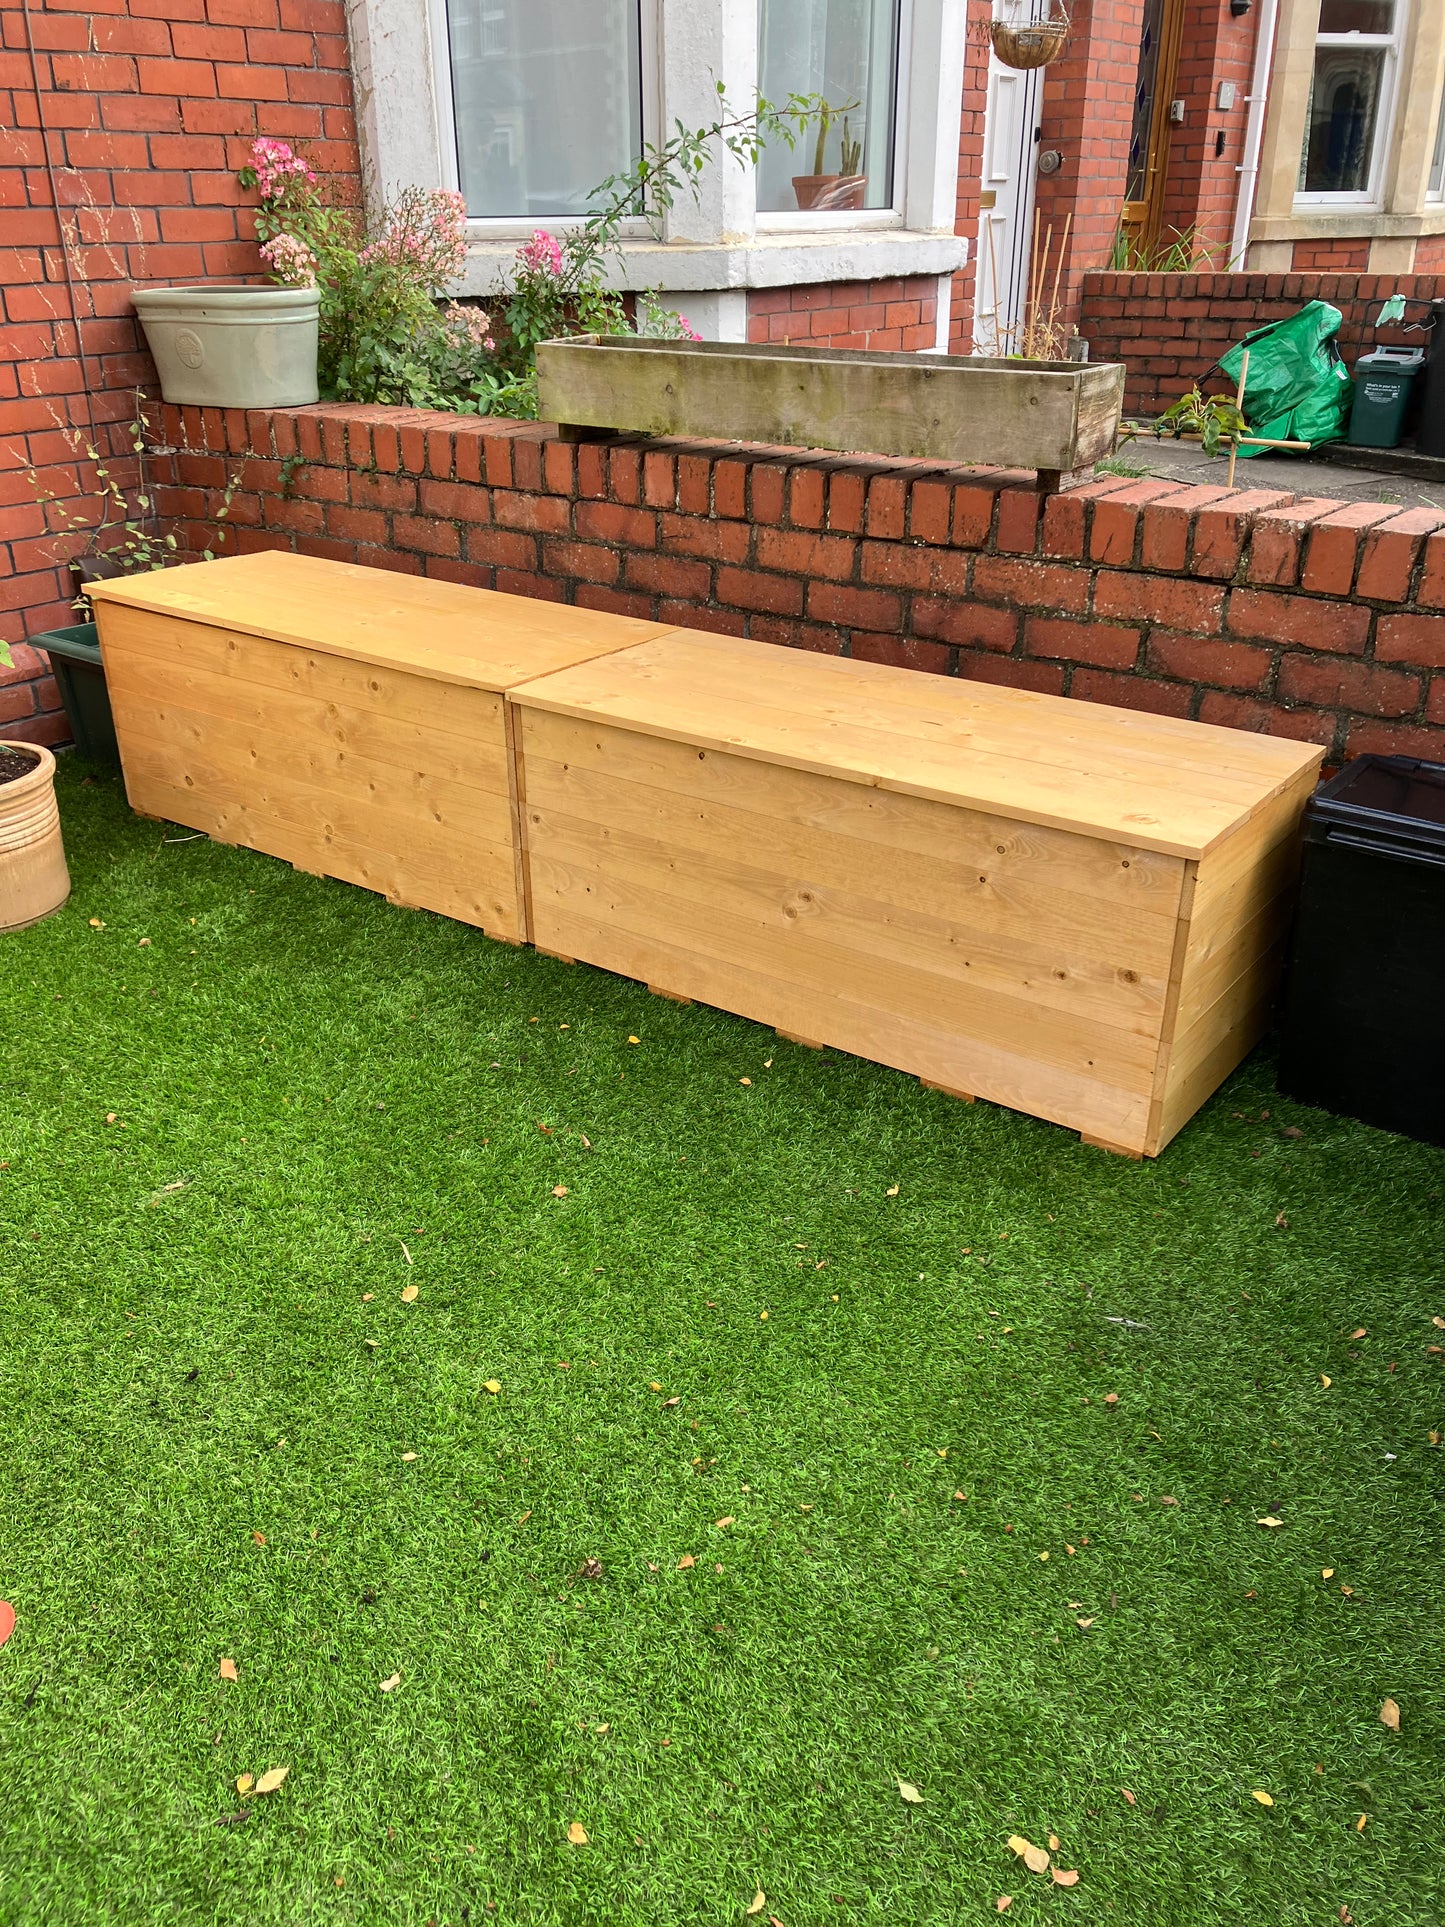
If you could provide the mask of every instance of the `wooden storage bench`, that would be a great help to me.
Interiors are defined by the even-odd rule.
[[[962,1097],[980,1096],[1075,1128],[1090,1141],[1134,1155],[1155,1155],[1259,1038],[1271,999],[1296,866],[1299,821],[1322,751],[1285,740],[697,633],[680,632],[513,689],[530,922],[538,945],[766,1023],[801,1041],[834,1046],[896,1067]]]
[[[664,625],[283,552],[271,551],[95,584],[92,591],[128,797],[134,809],[383,893],[392,901],[445,913],[511,942],[525,939],[525,907],[519,879],[506,690],[511,684],[667,633]]]

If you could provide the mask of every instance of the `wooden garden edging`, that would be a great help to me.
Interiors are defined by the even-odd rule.
[[[1037,470],[1043,488],[1056,489],[1063,474],[1090,467],[1113,449],[1121,415],[1125,373],[1123,364],[1047,362],[588,335],[546,342],[537,349],[540,414],[561,424],[564,438],[623,430],[663,436],[691,436]]]
[[[1323,752],[1291,741],[825,656],[287,554],[264,553],[94,588],[127,793],[134,807],[518,940],[641,979],[666,996],[712,1002],[810,1043],[833,1045],[893,1066],[960,1097],[982,1096],[1077,1129],[1090,1141],[1134,1155],[1155,1155],[1258,1038],[1277,977],[1304,807]]]

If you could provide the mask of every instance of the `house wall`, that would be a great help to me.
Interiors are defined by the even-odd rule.
[[[627,441],[565,445],[547,425],[506,425],[413,411],[336,407],[266,412],[166,410],[162,430],[175,452],[161,500],[197,550],[229,470],[240,471],[232,512],[242,549],[279,547],[780,643],[1319,741],[1334,759],[1372,749],[1445,757],[1445,512],[1296,499],[1285,493],[1104,480],[1045,499],[1019,474],[723,445]]]
[[[125,426],[134,419],[136,389],[155,381],[129,306],[131,284],[255,276],[259,267],[248,210],[234,176],[257,133],[303,141],[314,164],[346,194],[359,180],[343,7],[334,0],[34,0],[28,16],[13,0],[0,0],[0,563],[0,635],[9,642],[74,619],[66,560],[84,539],[67,531],[66,517],[92,514],[94,471],[85,449],[116,458],[115,473],[127,482],[135,476]],[[58,742],[67,734],[52,683],[36,679],[33,652],[20,651],[14,671],[0,671],[0,733]],[[29,477],[32,470],[55,503],[43,508]]]
[[[843,349],[905,351],[932,349],[938,344],[938,276],[921,276],[882,281],[834,283],[747,292],[747,340],[753,343],[814,344]]]
[[[1219,356],[1253,329],[1296,313],[1305,302],[1319,298],[1337,307],[1343,316],[1337,339],[1346,361],[1352,365],[1362,349],[1377,342],[1420,347],[1427,336],[1393,327],[1377,329],[1374,322],[1387,295],[1398,292],[1418,302],[1445,296],[1445,274],[1405,276],[1351,272],[1157,275],[1105,272],[1084,276],[1080,325],[1094,360],[1126,362],[1125,412],[1150,419],[1206,377]],[[1407,323],[1425,319],[1423,306],[1406,308]],[[1228,385],[1215,379],[1216,393]]]

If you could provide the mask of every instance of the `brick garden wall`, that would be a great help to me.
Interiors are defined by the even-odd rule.
[[[840,349],[915,351],[934,348],[937,337],[937,276],[926,276],[867,282],[827,283],[748,292],[748,342],[814,344]]]
[[[91,482],[86,443],[108,454],[128,445],[120,429],[133,418],[136,386],[154,381],[130,308],[130,284],[256,274],[251,216],[234,176],[258,132],[304,142],[311,161],[347,191],[359,182],[343,0],[31,0],[29,15],[12,0],[0,0],[0,633],[8,642],[73,619],[65,558],[80,542],[61,533],[61,512],[41,509],[26,474],[32,467],[63,508],[78,510]],[[67,735],[52,682],[38,677],[35,653],[19,648],[15,671],[0,670],[0,733],[58,742]]]
[[[1156,274],[1101,272],[1084,277],[1080,327],[1095,361],[1124,361],[1128,366],[1125,411],[1149,418],[1205,378],[1217,358],[1252,329],[1288,317],[1312,299],[1323,299],[1340,309],[1343,318],[1338,338],[1345,359],[1352,365],[1360,351],[1375,341],[1420,346],[1428,337],[1391,328],[1377,331],[1373,321],[1387,295],[1396,292],[1426,300],[1445,295],[1445,274],[1394,275],[1347,272],[1268,274]],[[1407,309],[1407,322],[1424,318],[1424,309]],[[1216,378],[1215,389],[1222,393],[1228,384]]]
[[[1334,758],[1374,749],[1445,757],[1445,513],[1110,478],[1041,501],[1029,476],[721,444],[613,442],[567,446],[545,425],[500,424],[418,412],[333,406],[269,413],[165,410],[174,479],[161,490],[163,513],[177,518],[196,549],[230,465],[242,470],[232,515],[240,548],[279,547],[801,647],[1320,741]]]

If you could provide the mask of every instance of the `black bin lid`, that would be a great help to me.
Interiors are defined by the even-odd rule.
[[[1445,764],[1401,756],[1367,755],[1349,763],[1315,792],[1306,809],[1306,823],[1338,826],[1379,833],[1415,847],[1445,853]]]

